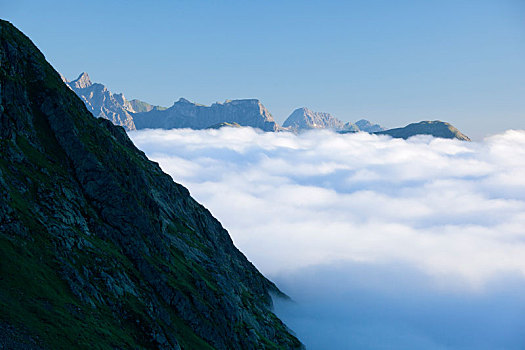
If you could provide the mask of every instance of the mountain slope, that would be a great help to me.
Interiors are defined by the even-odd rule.
[[[139,113],[134,116],[135,124],[137,129],[154,128],[170,129],[177,128],[181,128],[204,129],[217,124],[224,123],[236,123],[242,126],[248,126],[260,129],[264,131],[277,131],[279,127],[268,110],[264,107],[260,101],[255,99],[239,100],[229,100],[224,103],[216,103],[210,106],[206,106],[193,103],[185,99],[181,98],[171,107],[165,110],[155,110],[145,113]]]
[[[406,139],[412,136],[419,135],[430,135],[441,138],[457,139],[467,141],[471,141],[468,137],[460,132],[457,128],[448,123],[440,121],[424,121],[417,123],[413,123],[401,128],[396,128],[378,132],[375,133],[389,135],[395,138],[401,138]]]
[[[32,349],[143,349],[222,349],[299,348],[301,344],[271,311],[270,293],[281,294],[276,286],[261,275],[235,246],[222,226],[206,209],[191,198],[187,189],[176,183],[132,144],[123,129],[102,118],[94,118],[81,101],[62,81],[31,41],[8,22],[0,21],[0,307],[0,345],[13,340]]]

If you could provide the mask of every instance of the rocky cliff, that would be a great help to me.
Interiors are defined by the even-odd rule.
[[[264,107],[260,101],[255,99],[237,100],[228,100],[223,103],[216,103],[210,106],[200,105],[181,98],[168,109],[161,111],[151,111],[147,113],[139,113],[134,116],[135,125],[137,129],[154,128],[170,129],[177,128],[181,128],[204,129],[222,123],[234,123],[244,126],[248,126],[260,129],[264,131],[277,131],[279,127],[268,110]]]
[[[132,144],[124,129],[103,118],[94,118],[79,98],[69,89],[29,39],[7,22],[0,21],[0,341],[0,346],[25,349],[292,349],[301,347],[300,343],[271,311],[271,293],[281,294],[275,285],[264,277],[233,244],[227,232],[208,210],[192,199],[187,189],[176,183]],[[74,82],[75,88],[90,89],[89,79],[81,78]]]
[[[469,137],[463,134],[455,127],[448,123],[440,121],[423,121],[418,123],[413,123],[401,128],[397,128],[376,132],[376,134],[383,134],[391,136],[395,138],[401,138],[406,139],[412,136],[419,135],[430,135],[441,138],[457,139],[465,141],[470,141]]]

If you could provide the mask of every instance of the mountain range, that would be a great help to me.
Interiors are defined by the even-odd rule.
[[[267,132],[290,131],[297,133],[314,129],[330,129],[341,133],[364,132],[389,135],[396,138],[406,138],[421,134],[427,134],[435,137],[454,138],[462,140],[470,139],[448,123],[439,121],[425,121],[407,126],[403,128],[387,129],[378,124],[362,119],[354,123],[341,121],[328,113],[313,111],[305,107],[295,109],[280,127],[271,114],[258,99],[228,100],[223,103],[215,103],[209,106],[191,102],[186,99],[181,98],[168,108],[159,106],[155,106],[139,100],[126,100],[123,94],[113,94],[104,85],[91,82],[87,73],[83,73],[75,80],[69,81],[62,76],[62,79],[84,102],[89,111],[96,116],[111,120],[114,124],[122,126],[127,130],[158,128],[162,129],[185,128],[197,129],[216,128],[224,126],[247,126],[257,128]]]
[[[220,123],[236,123],[242,126],[249,126],[260,129],[264,131],[278,131],[280,128],[270,113],[259,100],[255,99],[235,100],[228,100],[223,103],[215,103],[210,106],[200,105],[181,98],[170,107],[164,110],[153,110],[148,112],[135,114],[134,118],[136,129],[155,128],[169,129],[178,128],[204,129]]]
[[[360,131],[372,133],[385,130],[386,129],[378,124],[374,124],[367,120],[361,119],[354,124],[350,122],[344,122],[336,118],[328,113],[312,111],[305,107],[295,109],[292,113],[283,123],[283,127],[287,130],[298,132],[314,129],[330,129],[335,131],[348,132],[358,132]]]
[[[8,22],[0,20],[0,334],[0,348],[19,349],[302,349],[300,342],[272,311],[272,295],[287,298],[274,284],[263,276],[234,245],[228,233],[209,211],[193,199],[186,188],[175,182],[133,145],[123,128],[113,123],[124,123],[130,129],[133,125],[121,105],[130,113],[139,109],[121,95],[113,94],[102,86],[91,83],[86,74],[65,85],[58,74],[29,39]],[[86,97],[81,99],[76,95],[79,91]],[[103,118],[93,118],[94,111]],[[141,105],[145,109],[156,109]]]

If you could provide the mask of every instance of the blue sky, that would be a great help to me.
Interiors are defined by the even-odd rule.
[[[448,120],[474,139],[510,128],[525,128],[525,2],[520,0],[434,1],[169,1],[142,2],[136,1],[58,1],[0,0],[1,17],[10,21],[32,38],[55,68],[71,79],[86,70],[94,81],[102,82],[115,92],[123,92],[128,97],[168,106],[181,97],[205,104],[237,98],[259,98],[279,121],[283,121],[295,108],[303,106],[330,113],[343,120],[354,121],[363,117],[393,127],[424,119]]]

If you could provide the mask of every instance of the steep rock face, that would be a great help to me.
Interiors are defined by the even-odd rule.
[[[291,115],[287,118],[283,124],[283,128],[289,128],[294,131],[297,131],[313,129],[328,129],[339,130],[343,129],[345,124],[340,120],[334,117],[330,113],[316,112],[312,111],[305,107],[301,107],[293,111]]]
[[[299,348],[301,344],[271,311],[270,292],[281,294],[276,286],[261,275],[235,246],[222,226],[206,209],[191,198],[187,189],[177,184],[133,145],[123,129],[102,118],[94,118],[79,98],[67,87],[31,41],[9,23],[0,20],[0,311],[0,344],[8,344],[13,338],[16,344],[31,349],[213,349]],[[90,85],[85,78],[77,82],[80,87]]]
[[[163,111],[151,111],[147,113],[139,113],[135,115],[135,124],[137,129],[154,128],[170,129],[179,128],[204,129],[216,124],[225,123],[236,123],[242,126],[248,126],[260,129],[264,131],[277,131],[279,127],[268,110],[264,107],[260,101],[255,99],[237,100],[229,100],[224,103],[216,103],[210,106],[206,106],[193,103],[185,99],[181,98],[179,101],[175,102],[173,106]]]
[[[114,94],[103,85],[98,83],[92,83],[87,73],[83,72],[76,80],[68,81],[65,77],[61,75],[62,80],[82,99],[88,109],[94,116],[104,118],[113,122],[113,124],[123,126],[127,131],[136,129],[133,117],[133,113],[146,112],[153,110],[162,110],[166,108],[151,105],[145,102],[136,99],[129,101],[125,98],[123,94]]]
[[[471,141],[468,137],[460,132],[457,128],[448,123],[440,121],[424,121],[417,123],[413,123],[401,128],[396,128],[378,132],[375,133],[389,135],[395,138],[401,138],[406,139],[412,136],[419,135],[431,135],[435,137],[453,139],[457,139],[465,141]]]

